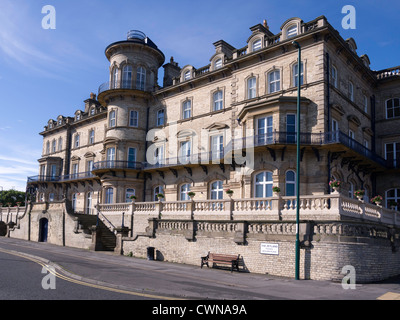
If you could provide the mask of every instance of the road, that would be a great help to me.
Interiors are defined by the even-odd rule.
[[[196,266],[177,264],[167,262],[153,261],[117,255],[112,253],[96,252],[80,249],[56,246],[46,243],[40,243],[0,237],[0,300],[142,300],[162,301],[169,300],[227,300],[231,301],[300,300],[374,300],[387,297],[395,300],[400,297],[400,279],[374,284],[357,284],[355,289],[344,290],[340,284],[327,281],[297,280],[240,272],[230,272],[225,270],[202,268]],[[56,288],[50,288],[54,283]]]

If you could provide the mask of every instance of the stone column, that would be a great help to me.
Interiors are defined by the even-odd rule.
[[[88,250],[99,251],[103,249],[103,246],[101,242],[101,231],[100,227],[96,226],[91,226],[93,227],[90,227],[92,239],[92,242]]]
[[[127,227],[121,226],[115,228],[116,234],[116,246],[114,250],[115,253],[123,254],[123,237],[127,237],[130,229]]]

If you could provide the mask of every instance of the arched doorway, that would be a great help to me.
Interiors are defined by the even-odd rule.
[[[46,218],[41,218],[39,221],[39,242],[47,242],[48,230],[48,219]]]

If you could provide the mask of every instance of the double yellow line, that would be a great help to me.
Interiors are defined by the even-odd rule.
[[[54,267],[49,268],[49,265],[29,255],[18,253],[20,252],[11,251],[0,248],[0,252],[17,256],[22,258],[27,259],[40,265],[47,270],[52,274],[58,278],[74,283],[85,286],[99,289],[113,292],[131,295],[136,296],[144,297],[152,299],[173,300],[183,300],[181,299],[168,297],[159,295],[155,295],[124,290],[91,283],[75,279],[64,275],[56,271]]]

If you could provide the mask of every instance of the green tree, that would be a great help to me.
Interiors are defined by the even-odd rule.
[[[25,206],[25,192],[23,192],[15,190],[2,190],[4,191],[0,191],[0,202],[4,207],[10,205],[11,207],[16,206],[19,204],[21,206]]]

